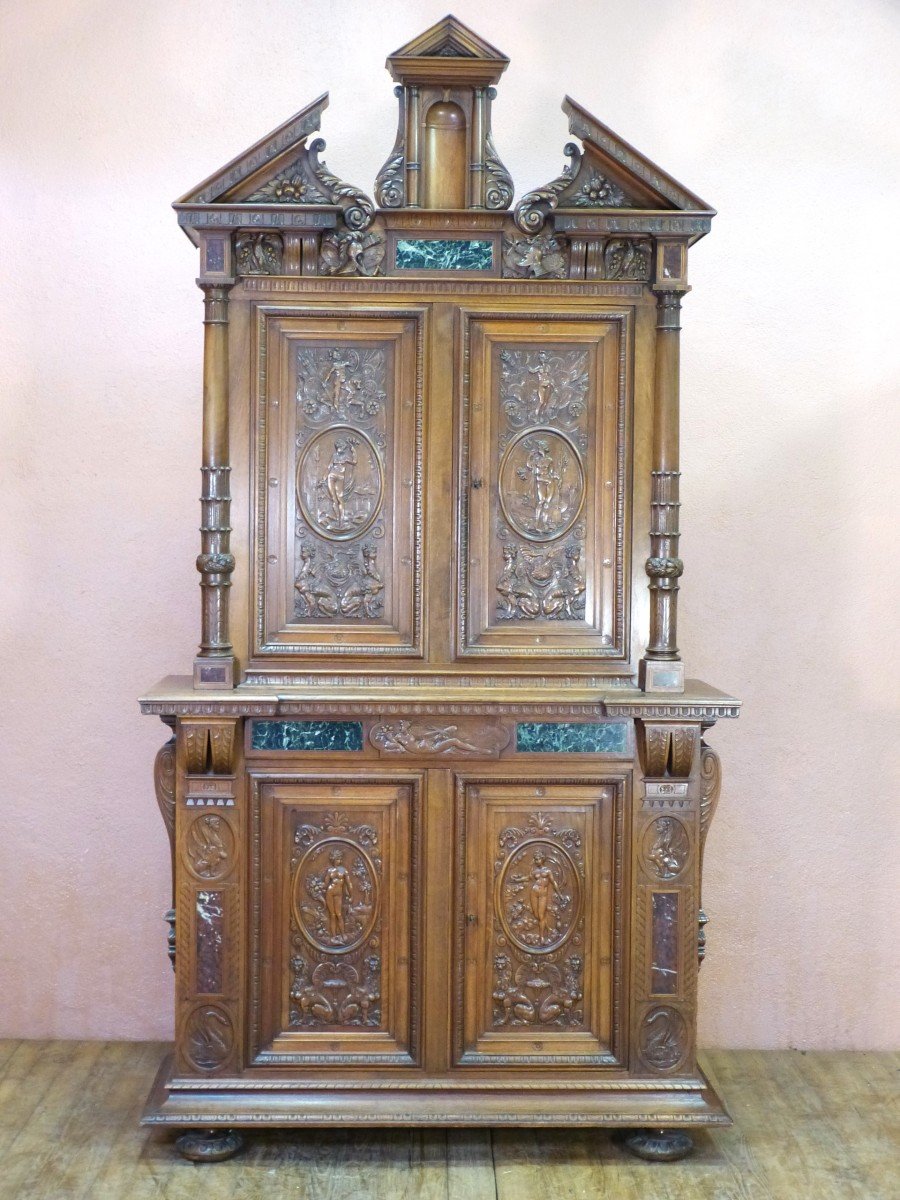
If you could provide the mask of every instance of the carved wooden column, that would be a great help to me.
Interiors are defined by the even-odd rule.
[[[201,278],[199,282],[204,294],[204,327],[203,444],[201,514],[201,551],[196,564],[201,576],[201,641],[194,667],[194,688],[231,688],[234,684],[234,660],[229,633],[228,596],[235,559],[230,552],[230,498],[228,362],[228,297],[234,280],[210,283]]]
[[[647,691],[684,692],[684,670],[677,647],[677,596],[683,564],[679,556],[679,485],[680,473],[679,428],[680,318],[681,296],[689,289],[686,280],[686,242],[660,239],[657,244],[657,263],[653,290],[657,297],[657,332],[656,336],[651,503],[650,555],[646,563],[651,598],[649,644],[640,666],[640,686]]]

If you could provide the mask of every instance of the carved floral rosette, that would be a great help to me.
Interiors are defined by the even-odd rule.
[[[494,869],[494,908],[492,930],[492,1021],[494,1027],[538,1026],[571,1030],[584,1026],[583,995],[584,946],[584,860],[581,834],[571,828],[558,828],[542,813],[531,814],[524,827],[510,826],[499,833]]]
[[[298,818],[294,831],[291,863],[290,982],[289,1024],[293,1028],[353,1027],[378,1028],[381,1024],[381,961],[382,919],[380,897],[382,868],[378,832],[370,824],[352,824],[345,815],[333,812],[316,824]]]

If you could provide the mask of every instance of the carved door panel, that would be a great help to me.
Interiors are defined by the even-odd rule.
[[[253,945],[252,1046],[255,1064],[413,1064],[417,1058],[417,932],[415,927],[419,893],[417,839],[420,776],[402,778],[333,779],[253,778],[254,811],[261,847],[253,882],[257,911]]]
[[[614,838],[621,835],[621,780],[498,782],[469,780],[461,785],[460,800],[465,819],[458,866],[461,942],[457,948],[456,1055],[458,1064],[542,1064],[579,1062],[585,1065],[616,1064],[619,1034],[620,935],[615,926],[620,880],[614,880]]]
[[[628,412],[627,316],[609,311],[580,318],[572,315],[463,317],[464,391],[462,405],[457,645],[459,655],[581,655],[586,651],[614,659],[625,655],[627,455],[625,441]]]
[[[379,309],[368,315],[307,313],[260,307],[257,331],[259,369],[256,435],[257,531],[256,542],[255,653],[260,655],[421,654],[422,363],[422,313]]]

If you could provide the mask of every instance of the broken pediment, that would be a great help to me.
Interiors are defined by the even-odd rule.
[[[360,189],[346,183],[330,172],[320,156],[326,144],[320,137],[308,142],[310,135],[318,131],[330,97],[325,93],[174,203],[180,222],[191,236],[191,229],[220,225],[289,228],[328,228],[342,223],[348,230],[363,230],[372,222],[375,205]]]
[[[541,230],[550,214],[554,213],[554,228],[577,230],[592,227],[585,219],[588,214],[620,210],[648,214],[689,213],[700,222],[690,231],[698,234],[706,231],[714,210],[704,201],[675,180],[570,98],[566,97],[562,106],[569,119],[569,132],[581,140],[583,149],[573,142],[567,144],[563,152],[571,160],[555,180],[522,196],[515,209],[515,222],[524,233],[534,234]]]

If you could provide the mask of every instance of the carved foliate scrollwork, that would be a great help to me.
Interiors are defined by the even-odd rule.
[[[239,232],[235,239],[235,254],[238,273],[243,275],[258,274],[276,275],[281,273],[283,258],[283,239],[279,234],[268,232]]]
[[[612,239],[607,241],[603,249],[603,275],[606,280],[649,280],[651,272],[652,250],[650,242],[646,240],[620,239]]]
[[[291,865],[291,948],[290,1022],[293,1027],[312,1028],[324,1026],[377,1027],[381,1024],[381,862],[379,833],[372,824],[351,822],[346,815],[335,812],[314,823],[298,818],[294,829]]]
[[[550,183],[527,194],[518,202],[514,211],[514,219],[517,226],[526,234],[536,234],[542,229],[547,217],[559,205],[559,196],[570,186],[578,172],[581,161],[581,151],[575,143],[568,143],[564,148],[564,153],[570,160],[559,176]]]
[[[392,154],[384,165],[376,178],[375,189],[376,200],[381,208],[398,208],[403,206],[405,199],[405,153],[401,150]]]
[[[699,852],[701,888],[702,886],[703,858],[706,840],[720,797],[722,780],[721,765],[717,752],[701,739],[700,748],[700,835]],[[698,913],[698,937],[697,942],[698,962],[702,963],[705,957],[707,941],[706,928],[709,918],[702,906]]]
[[[700,808],[700,847],[701,863],[707,835],[713,819],[720,796],[722,779],[720,759],[716,751],[701,739],[700,772],[701,785]]]
[[[493,1026],[540,1025],[569,1029],[583,1024],[584,874],[583,840],[580,831],[568,827],[557,829],[546,815],[533,812],[524,826],[509,826],[500,831],[494,865],[494,905],[492,955]]]
[[[154,763],[154,783],[156,798],[166,829],[171,847],[174,853],[175,823],[175,782],[176,760],[176,739],[173,735],[158,751]]]
[[[317,138],[308,146],[304,147],[298,158],[245,198],[247,203],[310,205],[336,205],[341,208],[343,221],[348,229],[364,230],[371,222],[374,214],[374,204],[360,189],[342,181],[329,170],[319,157],[326,144],[323,139]]]
[[[485,207],[490,210],[503,210],[508,208],[512,201],[514,189],[512,178],[500,159],[489,133],[484,144],[485,156],[484,160],[485,182]]]
[[[547,234],[521,237],[505,234],[503,239],[502,260],[504,276],[516,278],[565,278],[568,274],[568,264],[565,238]]]
[[[344,230],[330,231],[323,235],[320,249],[319,268],[322,275],[359,275],[369,277],[381,274],[386,248],[386,240],[383,232],[378,226],[370,229],[353,228]]]

